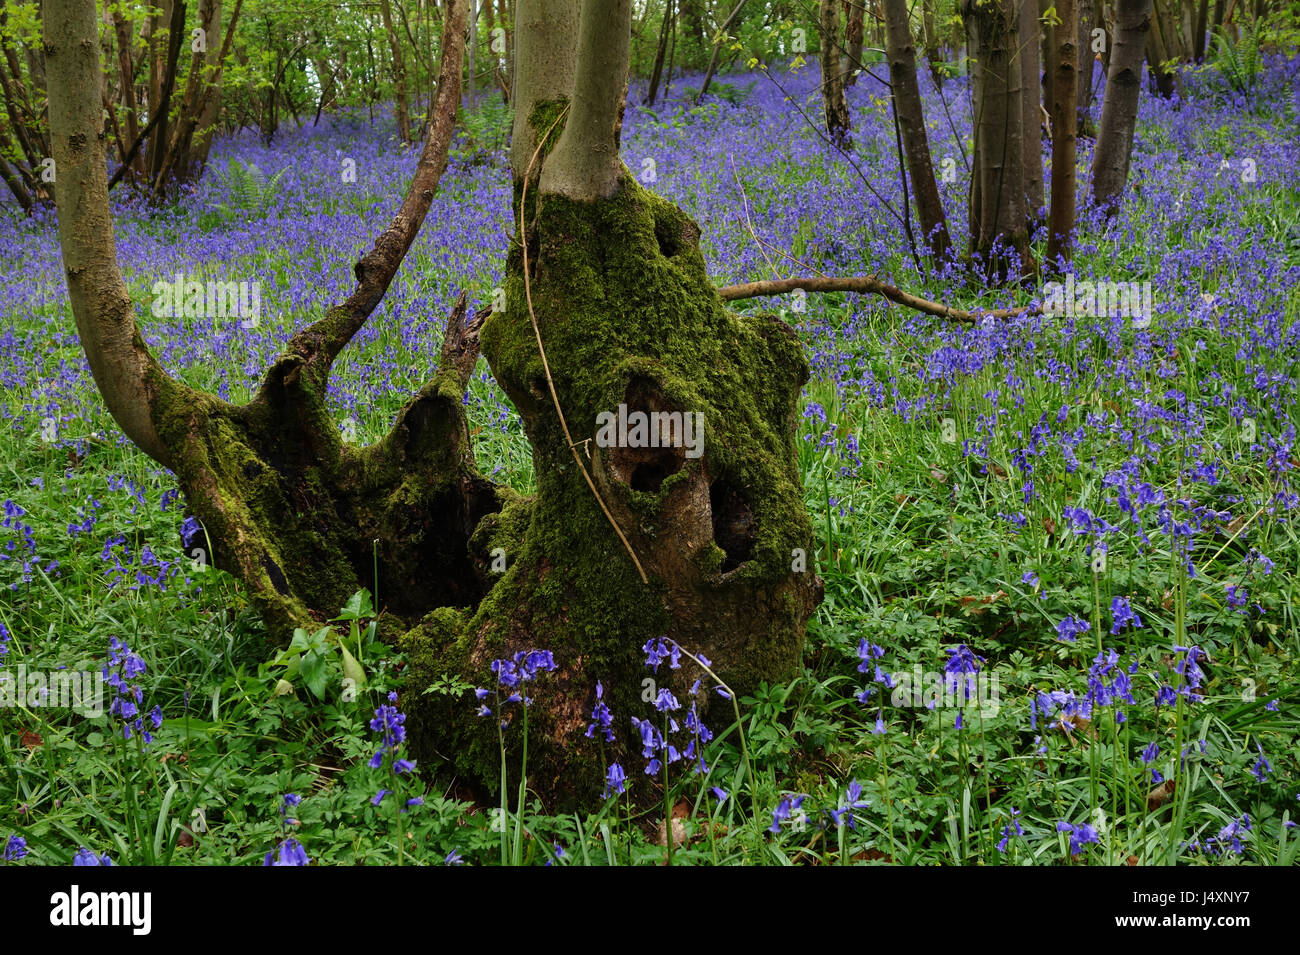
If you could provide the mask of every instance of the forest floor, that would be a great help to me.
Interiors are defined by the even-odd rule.
[[[800,330],[814,370],[802,403],[799,460],[826,586],[798,674],[738,703],[739,723],[703,749],[707,773],[686,758],[673,765],[670,799],[684,835],[674,863],[1294,863],[1300,802],[1300,490],[1296,485],[1297,356],[1300,352],[1300,59],[1270,61],[1252,91],[1234,91],[1213,69],[1186,73],[1184,100],[1162,101],[1144,92],[1125,207],[1107,224],[1082,198],[1074,273],[1079,302],[1084,282],[1149,282],[1151,314],[1053,316],[959,327],[863,296],[795,296],[740,304],[777,311]],[[660,862],[663,806],[631,809],[617,796],[586,814],[555,815],[534,802],[476,806],[444,771],[395,775],[369,764],[380,742],[371,715],[401,683],[401,660],[366,638],[367,597],[339,628],[368,676],[354,699],[337,691],[343,663],[328,635],[300,642],[296,674],[274,659],[239,583],[206,565],[201,541],[182,542],[184,510],[171,476],[125,442],[96,395],[70,316],[52,213],[25,220],[0,207],[6,278],[0,297],[0,663],[12,689],[0,681],[0,842],[20,834],[38,864],[106,854],[117,864],[297,862],[333,863]],[[251,132],[219,141],[203,182],[166,208],[149,208],[115,192],[118,251],[148,344],[171,374],[232,401],[246,400],[288,335],[351,291],[352,265],[388,221],[415,160],[394,142],[391,119],[352,115],[283,134],[268,149]],[[1042,287],[986,290],[959,266],[919,270],[906,238],[894,132],[884,88],[867,76],[850,89],[855,145],[851,163],[819,137],[815,68],[726,77],[698,108],[680,82],[655,110],[628,104],[622,149],[632,173],[693,215],[718,285],[798,274],[879,275],[906,289],[965,308],[1022,304],[1043,296]],[[330,400],[345,439],[365,443],[384,434],[404,400],[431,375],[445,315],[461,290],[486,305],[502,275],[510,221],[505,110],[492,101],[466,118],[429,217],[386,299],[338,363]],[[964,248],[971,127],[966,79],[954,76],[939,91],[923,76],[932,152],[954,242]],[[532,459],[517,416],[482,362],[466,397],[480,469],[525,493],[533,487]],[[159,282],[254,282],[257,311],[237,318],[161,316]],[[94,716],[39,701],[38,680],[108,670],[104,712]],[[1086,184],[1092,142],[1080,140],[1080,184]],[[476,708],[471,686],[441,686]],[[969,680],[971,700],[944,687]],[[531,695],[545,707],[545,677]]]

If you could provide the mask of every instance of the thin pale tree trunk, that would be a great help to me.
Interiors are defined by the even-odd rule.
[[[843,51],[839,41],[839,0],[820,0],[819,16],[821,88],[825,121],[828,133],[832,141],[842,149],[847,149],[851,144],[851,122],[845,95],[841,62]]]
[[[1092,191],[1094,203],[1111,215],[1117,210],[1120,197],[1126,184],[1137,118],[1144,56],[1151,15],[1151,0],[1115,0],[1114,39],[1092,169]]]
[[[906,0],[884,0],[886,46],[893,97],[919,222],[932,256],[937,260],[948,256],[951,246],[944,210],[935,179],[918,82],[914,42],[910,27]]]
[[[1060,260],[1068,263],[1075,220],[1076,198],[1077,108],[1077,17],[1074,0],[1057,0],[1056,7],[1061,22],[1052,29],[1057,49],[1054,63],[1053,96],[1051,107],[1052,127],[1052,161],[1050,205],[1046,259],[1051,269],[1057,269]]]

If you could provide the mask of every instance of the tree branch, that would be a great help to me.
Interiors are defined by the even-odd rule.
[[[402,204],[387,228],[376,240],[373,248],[353,267],[358,286],[344,303],[329,310],[323,318],[295,334],[277,365],[303,363],[310,379],[319,391],[335,358],[358,331],[382,299],[427,215],[432,199],[448,161],[449,148],[461,92],[461,66],[464,49],[467,0],[448,0],[442,40],[443,53],[433,115],[413,179]],[[273,367],[264,389],[275,371]]]
[[[746,283],[718,288],[718,292],[723,301],[735,301],[757,297],[781,295],[799,289],[810,292],[852,292],[862,294],[878,294],[889,300],[919,312],[963,323],[974,323],[983,318],[1006,319],[1037,314],[1042,310],[1040,305],[972,312],[956,308],[911,294],[871,276],[842,278],[802,277]]]

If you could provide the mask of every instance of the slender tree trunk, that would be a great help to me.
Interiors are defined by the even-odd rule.
[[[1019,13],[1014,0],[966,0],[964,14],[968,23],[976,62],[972,75],[975,86],[975,149],[972,186],[971,231],[971,257],[980,265],[987,281],[997,282],[1029,276],[1037,270],[1028,243],[1023,160],[1023,126],[1021,74],[1016,55],[1019,42]]]
[[[1110,215],[1114,214],[1126,183],[1138,111],[1143,59],[1151,15],[1151,0],[1115,0],[1113,46],[1092,170],[1093,201]]]
[[[844,84],[841,69],[842,48],[839,43],[839,0],[820,0],[819,15],[821,87],[826,127],[831,140],[844,150],[851,146],[851,122],[844,91]]]
[[[501,54],[505,62],[504,73],[503,94],[505,102],[510,103],[512,96],[514,67],[513,62],[514,25],[513,18],[508,9],[508,0],[497,0],[499,26],[502,30],[504,48]]]
[[[1206,52],[1206,40],[1208,27],[1209,5],[1209,0],[1199,0],[1196,9],[1196,16],[1192,41],[1192,53],[1194,61],[1199,63],[1204,61]]]
[[[1180,79],[1166,38],[1159,0],[1153,0],[1147,44],[1146,53],[1155,93],[1163,98],[1172,98],[1180,89]]]
[[[1028,227],[1032,231],[1040,222],[1045,203],[1041,127],[1042,117],[1039,24],[1037,13],[1037,0],[1015,0],[1019,13],[1018,61],[1020,68],[1023,163],[1024,167],[1025,205]]]
[[[657,47],[646,96],[644,100],[645,105],[653,105],[655,101],[664,66],[672,20],[672,13],[675,0],[665,0],[663,18],[659,35]]]
[[[919,221],[932,255],[938,261],[948,256],[951,246],[944,211],[934,175],[917,75],[914,43],[910,27],[906,0],[884,0],[886,46],[893,97]]]
[[[1046,257],[1051,269],[1056,270],[1061,262],[1068,263],[1071,249],[1071,234],[1075,224],[1076,192],[1077,91],[1078,74],[1077,19],[1074,0],[1056,0],[1057,11],[1061,22],[1052,28],[1057,48],[1051,110],[1053,135],[1052,152],[1051,196]]]
[[[719,30],[719,36],[714,39],[709,62],[702,84],[700,92],[697,98],[697,103],[701,101],[707,93],[718,64],[720,53],[729,29],[737,19],[748,0],[738,0],[737,4],[731,11]]]
[[[1094,81],[1096,54],[1092,48],[1092,33],[1100,19],[1097,7],[1101,0],[1077,0],[1078,14],[1078,34],[1077,38],[1078,64],[1077,136],[1095,137],[1096,129],[1091,119],[1091,110],[1094,93]]]
[[[845,88],[850,87],[856,83],[861,66],[864,46],[864,0],[844,0],[846,11],[846,40],[848,48],[842,69]]]
[[[407,98],[406,68],[399,36],[395,28],[391,10],[390,0],[380,0],[381,18],[390,47],[394,85],[395,113],[399,141],[404,145],[411,143],[411,128]]]
[[[944,76],[943,71],[943,61],[940,51],[940,38],[935,25],[935,6],[938,0],[921,0],[925,55],[931,77],[936,89],[942,89]]]

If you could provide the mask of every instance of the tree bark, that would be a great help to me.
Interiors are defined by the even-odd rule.
[[[395,28],[391,10],[390,0],[380,0],[381,17],[390,48],[394,86],[395,116],[399,141],[404,145],[411,143],[411,128],[407,98],[406,68],[401,46],[400,38]]]
[[[655,101],[664,66],[669,40],[669,35],[673,21],[673,9],[675,0],[665,0],[663,17],[647,92],[644,101],[645,105],[653,105]]]
[[[1205,58],[1209,11],[1209,0],[1198,0],[1192,41],[1192,51],[1193,59],[1198,63],[1203,62]]]
[[[846,11],[846,40],[848,47],[842,70],[845,88],[850,87],[856,83],[861,68],[864,45],[864,0],[844,0]]]
[[[1023,122],[1020,67],[1015,57],[1019,42],[1019,13],[1013,0],[966,0],[964,12],[976,61],[972,76],[975,93],[975,143],[971,201],[971,257],[979,264],[987,282],[997,282],[1026,277],[1037,271],[1028,242],[1023,159]]]
[[[1093,202],[1112,216],[1117,209],[1119,200],[1126,183],[1138,111],[1143,59],[1151,15],[1151,0],[1115,0],[1113,47],[1103,102],[1102,114],[1092,167]]]
[[[911,32],[906,0],[884,0],[886,50],[889,62],[890,81],[918,217],[932,256],[938,261],[947,256],[951,248],[945,215],[934,175],[917,75],[914,43]]]
[[[1051,269],[1056,269],[1069,261],[1076,206],[1077,104],[1078,61],[1077,42],[1077,17],[1074,0],[1057,0],[1057,12],[1061,22],[1052,28],[1057,48],[1051,110],[1052,124],[1052,159],[1051,190],[1046,257]]]
[[[839,0],[820,0],[819,13],[821,88],[825,120],[828,134],[833,142],[842,149],[848,149],[851,145],[851,122],[844,91],[843,75],[841,69],[842,48],[839,42]]]
[[[1042,116],[1039,23],[1037,13],[1037,0],[1016,0],[1019,13],[1019,31],[1018,58],[1021,80],[1021,98],[1022,140],[1027,226],[1031,231],[1039,225],[1045,203],[1041,127]]]
[[[1100,18],[1097,5],[1101,0],[1077,0],[1078,18],[1077,52],[1078,76],[1077,120],[1076,132],[1078,136],[1095,137],[1096,129],[1091,120],[1091,110],[1094,94],[1094,80],[1096,55],[1092,48],[1092,33]]]
[[[921,0],[925,53],[931,77],[936,89],[942,89],[944,76],[943,71],[943,62],[940,51],[939,34],[936,29],[935,20],[935,7],[937,0]]]
[[[1155,93],[1163,98],[1171,98],[1180,90],[1180,80],[1177,70],[1171,63],[1172,55],[1164,31],[1159,0],[1153,0],[1150,18],[1150,27],[1147,37],[1146,55]]]

